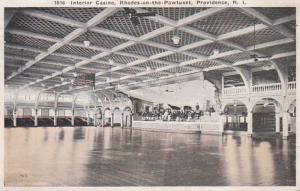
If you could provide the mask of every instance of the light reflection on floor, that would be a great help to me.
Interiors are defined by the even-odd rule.
[[[222,136],[193,134],[184,134],[153,132],[115,128],[98,128],[92,127],[74,128],[70,127],[60,128],[5,128],[5,185],[10,186],[179,186],[230,186],[245,185],[250,186],[281,185],[295,185],[295,139],[283,140],[279,138],[252,138],[245,136],[226,135]]]

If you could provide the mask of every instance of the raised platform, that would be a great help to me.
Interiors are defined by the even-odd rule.
[[[187,122],[167,121],[133,121],[133,128],[136,129],[151,131],[169,132],[182,133],[193,133],[214,134],[220,134],[219,129],[219,123],[215,122],[199,122],[201,121],[195,122]]]

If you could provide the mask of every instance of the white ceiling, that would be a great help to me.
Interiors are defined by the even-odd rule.
[[[244,65],[249,68],[258,67],[266,63],[266,61],[255,63],[249,56],[254,53],[253,22],[256,17],[256,54],[270,57],[274,62],[295,64],[295,8],[135,8],[139,12],[153,11],[157,15],[153,17],[141,18],[139,26],[134,26],[122,8],[22,8],[17,9],[6,9],[5,48],[5,84],[18,88],[36,87],[48,91],[64,92],[65,93],[79,91],[75,89],[69,90],[74,71],[82,73],[96,73],[96,87],[97,91],[115,88],[119,85],[130,87],[138,85],[142,86],[161,79],[173,78],[198,72],[219,71],[231,71],[232,67]],[[173,45],[172,38],[175,34],[181,38],[178,45]],[[92,43],[89,47],[85,47],[83,41],[88,40]],[[213,49],[219,49],[219,54],[213,55]],[[65,81],[61,82],[60,77],[64,77]],[[41,87],[42,82],[46,87]]]

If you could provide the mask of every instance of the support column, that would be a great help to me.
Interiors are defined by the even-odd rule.
[[[38,109],[35,109],[34,118],[34,126],[38,126]]]
[[[133,125],[133,114],[130,114],[130,126],[132,129]]]
[[[224,117],[225,119],[224,115],[220,115],[219,124],[219,134],[222,135],[223,135],[224,129]]]
[[[124,128],[123,117],[124,119],[124,113],[122,113],[121,116],[121,128]]]
[[[275,113],[275,131],[276,133],[280,133],[280,113]]]
[[[73,108],[72,112],[71,121],[71,126],[75,126],[75,114],[74,116],[75,113]]]
[[[111,113],[111,126],[113,129],[114,123],[114,113]]]
[[[94,110],[93,121],[95,127],[96,125],[96,112]]]
[[[58,113],[57,109],[54,109],[54,126],[57,126],[57,111]]]
[[[13,126],[16,127],[17,125],[17,119],[16,108],[14,108],[13,113]]]
[[[285,110],[282,114],[282,118],[283,130],[282,135],[283,137],[281,138],[286,139],[288,138],[288,112],[286,111]]]
[[[254,113],[250,112],[248,114],[248,119],[247,130],[247,134],[250,136],[252,136],[253,132],[253,114]]]
[[[104,127],[105,119],[105,115],[104,114],[100,114],[102,115],[102,127]]]

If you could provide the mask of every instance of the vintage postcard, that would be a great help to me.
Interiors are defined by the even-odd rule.
[[[299,34],[299,3],[293,1],[207,0],[56,0],[4,0],[1,4],[1,83],[1,112],[2,127],[0,131],[1,159],[0,190],[135,190],[139,189],[150,190],[297,190],[299,185],[298,158],[300,124],[297,105],[299,73],[297,41]]]

